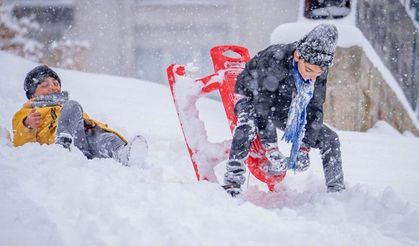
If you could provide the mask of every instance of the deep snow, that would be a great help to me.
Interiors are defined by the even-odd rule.
[[[93,118],[103,121],[129,137],[139,133],[145,135],[149,143],[149,154],[145,169],[124,167],[110,159],[86,160],[79,151],[68,152],[56,146],[41,146],[33,143],[14,149],[4,139],[4,131],[0,143],[0,245],[231,245],[419,245],[419,178],[419,139],[410,135],[402,136],[382,122],[368,133],[338,131],[342,143],[343,161],[347,190],[339,194],[330,194],[325,192],[320,156],[317,150],[311,151],[312,167],[304,174],[289,173],[276,193],[265,193],[266,188],[251,179],[242,198],[232,199],[216,184],[196,181],[168,87],[134,79],[82,73],[57,69],[63,83],[63,89],[70,91],[70,98],[79,101]],[[25,74],[37,64],[0,52],[0,127],[11,130],[11,118],[24,102],[23,81]],[[202,98],[198,103],[202,118],[206,121],[209,139],[217,143],[231,137],[221,103]],[[217,167],[216,173],[221,178],[224,163]],[[280,146],[287,154],[290,147],[281,142]]]

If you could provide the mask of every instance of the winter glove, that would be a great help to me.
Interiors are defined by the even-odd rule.
[[[305,144],[303,143],[300,148],[299,151],[297,158],[297,161],[295,169],[296,172],[301,172],[305,171],[309,168],[310,164],[309,151],[310,153],[311,148]]]
[[[271,175],[276,175],[287,170],[288,166],[289,158],[286,157],[281,153],[277,147],[272,147],[274,148],[267,149],[265,155],[267,159],[268,159],[270,163],[268,165],[268,173]]]

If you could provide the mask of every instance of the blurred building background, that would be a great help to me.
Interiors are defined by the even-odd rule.
[[[74,1],[70,0],[54,0],[50,1],[42,0],[6,0],[5,3],[10,3],[15,4],[14,13],[18,18],[29,16],[33,16],[35,21],[39,23],[42,28],[41,32],[32,33],[32,36],[41,42],[47,44],[62,38],[64,33],[74,24],[74,14],[75,10],[74,5]]]
[[[43,28],[40,32],[32,34],[43,43],[51,43],[55,40],[65,39],[72,40],[84,40],[90,44],[84,55],[80,69],[84,71],[135,77],[162,83],[166,83],[165,68],[172,63],[191,63],[200,68],[200,74],[209,74],[212,70],[209,55],[210,48],[215,45],[232,43],[247,46],[252,54],[269,45],[270,34],[275,27],[282,23],[297,21],[299,1],[279,0],[267,0],[261,1],[243,0],[88,0],[4,0],[5,3],[15,3],[15,16],[20,17],[34,14]]]
[[[88,71],[137,77],[166,84],[166,67],[172,63],[186,64],[192,62],[201,69],[201,74],[209,74],[212,70],[209,57],[209,51],[211,47],[218,44],[235,43],[245,45],[253,53],[269,44],[270,33],[279,24],[297,20],[298,1],[274,0],[255,1],[251,0],[112,0],[104,1],[100,0],[80,1],[74,0],[74,7],[75,11],[73,28],[66,33],[69,37],[77,37],[89,41],[92,45],[88,51],[85,68]]]

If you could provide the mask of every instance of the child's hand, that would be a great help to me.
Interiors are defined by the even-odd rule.
[[[35,108],[33,109],[32,109],[30,113],[26,118],[24,122],[24,125],[29,128],[32,129],[37,129],[40,127],[41,123],[41,114],[38,112],[37,112]]]

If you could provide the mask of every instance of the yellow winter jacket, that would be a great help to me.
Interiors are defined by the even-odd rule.
[[[57,124],[60,114],[62,106],[61,105],[44,107],[35,109],[41,114],[42,123],[38,129],[30,129],[25,126],[23,122],[32,110],[31,105],[31,101],[26,102],[22,108],[14,115],[12,124],[13,126],[13,142],[15,147],[20,146],[26,143],[31,142],[37,142],[41,144],[51,144],[55,143]],[[102,123],[91,118],[85,113],[83,113],[83,118],[87,129],[88,128],[92,128],[97,126],[107,132],[111,132],[115,134],[119,137],[126,143],[128,142],[123,136],[114,130],[108,127],[107,124]]]

